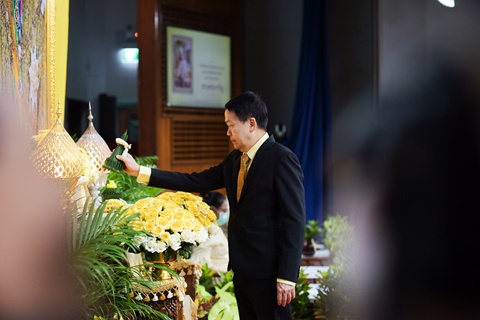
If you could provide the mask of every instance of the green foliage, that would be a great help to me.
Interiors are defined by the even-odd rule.
[[[135,177],[129,175],[123,171],[119,173],[115,172],[110,172],[108,176],[107,181],[113,180],[116,184],[117,188],[120,192],[121,196],[120,197],[129,203],[135,203],[137,200],[148,197],[154,197],[158,195],[163,189],[153,187],[138,183]],[[135,157],[136,162],[140,165],[155,168],[158,160],[158,156],[146,156],[144,157]],[[103,187],[100,191],[101,194],[107,187]]]
[[[353,234],[354,230],[353,225],[349,222],[347,217],[337,214],[333,216],[330,216],[324,221],[323,226],[320,231],[322,241],[327,249],[329,250],[333,260],[340,260],[332,262],[336,264],[341,264],[349,260],[349,248],[351,248],[353,240]]]
[[[333,259],[328,271],[319,273],[316,282],[319,286],[318,294],[314,303],[314,319],[343,320],[355,319],[353,310],[352,297],[353,293],[357,290],[356,278],[350,254],[352,252],[354,228],[346,217],[341,216],[337,215],[328,217],[324,222],[321,233],[322,241],[330,252]]]
[[[126,262],[126,253],[129,248],[135,248],[132,238],[139,233],[128,226],[128,222],[137,217],[134,215],[129,217],[123,214],[125,209],[120,208],[115,211],[105,212],[106,203],[96,208],[91,203],[88,198],[79,217],[72,215],[71,234],[69,246],[72,262],[73,273],[76,277],[79,290],[82,294],[82,301],[84,301],[85,319],[92,319],[95,315],[108,319],[121,316],[125,319],[170,319],[165,315],[142,302],[132,299],[128,293],[132,291],[133,281],[148,288],[152,282],[134,279],[133,275],[138,272],[140,268],[130,268]]]
[[[321,228],[318,220],[308,220],[305,227],[305,239],[309,239],[316,238],[321,232]]]
[[[313,304],[309,297],[310,284],[307,280],[305,272],[301,268],[299,275],[297,283],[295,289],[295,299],[291,301],[292,313],[293,319],[300,320],[308,320],[312,319],[313,311]]]
[[[216,297],[218,300],[212,307],[208,315],[208,320],[239,320],[239,313],[237,303],[235,296],[233,292],[233,282],[230,281],[223,286],[216,286]]]
[[[350,266],[344,265],[331,265],[328,271],[320,273],[317,280],[319,287],[318,294],[314,303],[314,319],[345,320],[355,319],[355,313],[353,312],[352,295],[353,290],[351,281],[352,277],[350,273],[351,269]]]
[[[199,283],[196,288],[196,302],[199,307],[199,317],[201,318],[208,314],[208,320],[215,319],[239,319],[238,310],[234,292],[233,279],[233,272],[229,271],[225,273],[216,272],[210,269],[208,265],[202,265],[202,274],[199,280]]]
[[[207,264],[203,265],[202,265],[201,269],[202,273],[199,279],[199,285],[203,286],[206,291],[211,295],[215,295],[215,290],[214,277],[218,276],[217,275],[217,272],[212,270]]]

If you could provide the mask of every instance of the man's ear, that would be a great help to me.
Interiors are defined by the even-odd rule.
[[[252,131],[256,128],[257,124],[256,123],[256,119],[252,117],[248,119],[249,123],[250,129]]]

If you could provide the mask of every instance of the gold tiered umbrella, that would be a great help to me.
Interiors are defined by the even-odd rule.
[[[108,174],[110,171],[104,168],[103,164],[105,160],[111,153],[111,151],[103,138],[98,133],[94,127],[93,122],[93,117],[91,109],[91,105],[89,102],[89,114],[88,118],[89,122],[87,129],[77,142],[77,146],[83,149],[87,155],[95,171],[93,180],[89,182],[88,186],[90,194],[94,198],[99,199],[98,197],[100,188],[105,185]]]
[[[32,155],[32,161],[38,172],[42,176],[53,180],[60,189],[65,198],[64,199],[66,205],[74,193],[77,182],[84,170],[85,165],[83,161],[84,157],[75,143],[63,126],[60,119],[61,114],[60,105],[57,112],[57,119],[55,124],[45,137],[40,141],[34,149]]]

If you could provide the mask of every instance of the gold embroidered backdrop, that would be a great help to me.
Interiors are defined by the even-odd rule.
[[[1,39],[0,62],[0,81],[3,94],[8,94],[12,96],[18,109],[19,118],[32,135],[36,133],[41,129],[50,129],[55,122],[55,112],[59,101],[63,109],[65,99],[68,32],[69,0],[0,0],[0,35]]]

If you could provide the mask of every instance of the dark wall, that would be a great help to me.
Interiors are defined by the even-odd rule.
[[[297,82],[301,37],[303,1],[281,0],[244,0],[244,86],[245,90],[251,90],[260,93],[266,102],[269,109],[269,122],[268,131],[272,134],[275,124],[282,123],[287,125],[288,132],[292,116]]]

